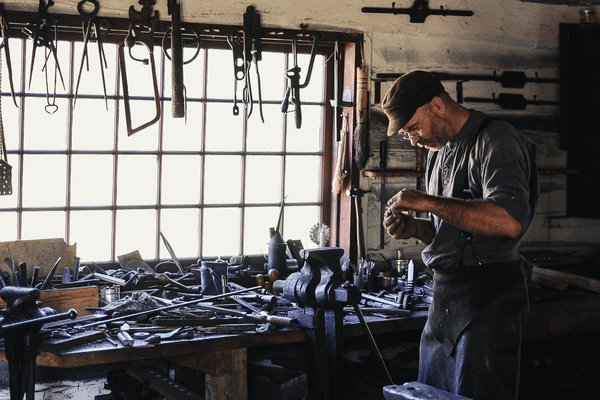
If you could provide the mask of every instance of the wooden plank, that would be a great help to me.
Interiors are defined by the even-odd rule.
[[[42,306],[47,306],[52,308],[59,312],[65,312],[72,308],[77,311],[78,316],[93,314],[96,311],[89,311],[84,309],[87,307],[99,307],[99,290],[97,286],[90,286],[86,287],[47,290],[41,291],[40,299]]]
[[[600,281],[580,275],[575,274],[567,272],[559,271],[551,269],[543,268],[533,266],[533,272],[546,276],[561,280],[569,284],[595,292],[600,294]]]
[[[58,313],[65,312],[74,309],[77,311],[78,316],[89,315],[95,313],[95,311],[89,311],[84,308],[89,307],[98,307],[99,303],[98,286],[91,286],[87,287],[45,290],[40,292],[41,307],[49,307],[53,309]],[[0,308],[5,307],[5,302],[0,298]]]

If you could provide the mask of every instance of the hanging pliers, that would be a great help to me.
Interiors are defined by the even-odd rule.
[[[103,47],[101,28],[101,24],[96,16],[99,8],[99,3],[95,0],[81,0],[77,6],[77,10],[83,18],[82,26],[83,32],[83,49],[74,96],[73,108],[77,99],[79,86],[84,64],[86,64],[89,71],[89,58],[87,46],[90,39],[95,39],[97,43],[102,81],[104,98],[107,110],[108,108],[108,102],[104,69],[109,67],[108,66]],[[83,7],[86,2],[92,3],[94,7],[92,11],[86,12]]]
[[[10,36],[9,31],[9,26],[4,14],[4,8],[3,4],[0,4],[0,32],[2,36],[2,42],[0,42],[0,48],[3,48],[5,57],[12,99],[16,107],[18,107],[14,87],[13,81],[12,66],[10,55],[9,46],[9,40]]]

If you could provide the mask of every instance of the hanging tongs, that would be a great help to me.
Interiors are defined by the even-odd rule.
[[[102,30],[102,24],[107,32],[111,24],[106,20],[99,21],[97,15],[99,8],[99,4],[97,0],[81,0],[77,6],[78,11],[82,17],[83,45],[83,50],[74,94],[73,105],[74,108],[78,95],[78,91],[84,65],[89,69],[89,64],[88,43],[94,39],[97,44],[103,90],[106,109],[108,110],[108,99],[106,86],[105,69],[108,65],[103,47]],[[86,11],[83,6],[88,2],[92,4],[93,8],[91,11]]]
[[[29,82],[28,87],[31,86],[36,51],[38,47],[45,47],[53,56],[55,64],[55,70],[58,72],[63,88],[65,87],[64,81],[58,60],[56,45],[53,43],[56,38],[56,26],[54,22],[50,17],[47,10],[54,4],[54,0],[49,0],[47,5],[44,0],[39,0],[37,18],[35,24],[29,24],[22,30],[33,42],[30,70]],[[44,68],[46,70],[49,54],[45,57]],[[55,81],[54,86],[57,86]]]
[[[125,113],[128,136],[129,136],[154,124],[159,120],[161,110],[157,76],[154,55],[153,51],[154,47],[154,33],[159,21],[159,12],[152,9],[155,4],[155,0],[138,0],[142,7],[141,12],[136,11],[132,5],[129,9],[129,16],[130,22],[128,32],[123,42],[118,47]],[[155,107],[156,113],[153,119],[134,128],[132,127],[129,92],[126,68],[124,47],[128,47],[130,59],[148,64],[148,59],[139,59],[132,56],[132,48],[138,43],[144,45],[148,51],[149,59],[152,75]]]
[[[4,8],[3,4],[0,4],[0,32],[2,36],[2,41],[0,44],[0,48],[3,48],[4,50],[5,59],[9,82],[11,94],[13,101],[16,107],[18,107],[14,87],[13,80],[12,65],[10,56],[9,45],[9,40],[10,36],[9,29],[9,25],[5,17],[4,12]]]
[[[281,105],[281,109],[283,113],[287,113],[290,101],[295,107],[294,111],[295,115],[295,124],[297,129],[301,129],[302,120],[300,94],[300,89],[307,87],[309,84],[315,57],[319,42],[319,37],[317,33],[306,31],[306,25],[302,24],[301,29],[300,37],[311,37],[313,42],[308,69],[305,80],[301,85],[300,80],[300,73],[301,69],[298,65],[297,58],[297,48],[299,36],[295,36],[292,40],[292,49],[294,66],[286,71],[286,76],[288,80],[288,84],[284,98]]]

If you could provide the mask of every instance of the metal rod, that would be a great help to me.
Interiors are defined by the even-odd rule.
[[[391,385],[394,385],[394,383],[389,372],[381,354],[378,348],[370,330],[366,322],[358,304],[354,304],[353,306],[356,314],[358,317],[368,339],[377,357],[379,363]]]

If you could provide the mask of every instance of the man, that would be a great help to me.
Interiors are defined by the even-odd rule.
[[[422,71],[412,71],[399,78],[388,91],[381,105],[389,120],[388,136],[398,133],[413,144],[429,150],[426,171],[426,193],[404,188],[389,200],[383,223],[388,233],[395,239],[417,238],[427,245],[421,254],[426,266],[434,271],[433,301],[421,339],[419,370],[419,381],[475,400],[516,399],[518,391],[521,333],[529,312],[526,279],[528,273],[518,254],[520,240],[528,228],[537,206],[539,191],[536,166],[527,144],[514,128],[505,122],[487,117],[483,113],[468,109],[451,99],[440,82],[433,74]],[[416,218],[416,212],[425,214],[428,218]]]

